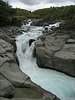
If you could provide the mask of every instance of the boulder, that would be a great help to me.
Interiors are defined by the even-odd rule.
[[[12,43],[12,41],[14,41],[13,39],[9,39],[13,37],[13,35],[10,36],[9,34],[9,36],[5,35],[7,33],[8,34],[7,30],[5,34],[4,32],[4,35],[0,36],[1,37],[0,40],[0,75],[1,73],[0,78],[0,100],[10,100],[10,99],[7,98],[11,98],[11,100],[55,100],[59,100],[59,98],[58,98],[53,94],[43,89],[39,86],[32,82],[30,78],[22,72],[17,64],[16,59],[14,55],[14,50],[15,46]],[[8,37],[7,39],[5,38]]]
[[[14,93],[14,86],[6,79],[0,74],[0,97],[9,97],[7,98],[12,97],[13,97]],[[2,99],[1,98],[1,100],[2,100]]]
[[[25,79],[26,81],[29,77],[22,73],[18,67],[17,64],[9,62],[5,62],[7,63],[4,63],[0,69],[0,73],[5,77],[12,83],[17,87],[18,86],[24,86],[25,84]]]
[[[43,20],[44,19],[37,19],[33,21],[32,21],[31,25],[34,26],[48,26],[49,24],[49,20],[48,22]]]
[[[61,34],[60,36],[57,32],[57,35],[56,32],[53,34],[49,34],[43,35],[39,37],[39,40],[35,41],[36,54],[36,58],[38,66],[44,68],[49,68],[57,70],[63,72],[67,74],[75,77],[75,50],[74,52],[75,48],[75,41],[74,39],[70,39],[70,38],[69,34],[65,34],[59,33]]]
[[[2,39],[0,39],[0,49],[1,47],[0,52],[0,73],[5,77],[16,86],[23,86],[25,83],[25,79],[26,81],[29,77],[23,73],[21,71],[18,66],[16,62],[16,60],[13,54],[14,48],[13,50],[13,46],[9,43],[5,41]]]
[[[75,50],[74,52],[75,46],[75,40],[71,39],[69,39],[64,45],[62,49],[62,50],[59,51],[55,53],[55,55],[54,62],[57,70],[67,73],[68,75],[75,76]]]

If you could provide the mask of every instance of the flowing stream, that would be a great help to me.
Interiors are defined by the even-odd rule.
[[[25,32],[21,35],[17,37],[16,36],[17,51],[17,55],[19,60],[20,68],[22,71],[30,77],[32,81],[39,85],[46,90],[51,92],[61,99],[62,100],[75,100],[75,78],[71,77],[59,72],[53,70],[47,69],[42,69],[37,66],[36,62],[36,58],[33,58],[33,54],[34,44],[33,42],[32,44],[29,48],[29,40],[31,39],[35,39],[36,41],[37,37],[39,37],[42,33],[43,27],[31,26],[29,25],[31,24],[26,24],[28,25],[23,25],[22,28],[25,29],[26,27],[30,29],[29,30],[28,32]],[[58,26],[58,23],[52,25],[50,25],[49,28],[52,26]]]

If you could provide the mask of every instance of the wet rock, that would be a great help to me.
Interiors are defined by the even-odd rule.
[[[31,46],[31,45],[35,40],[34,39],[30,39],[29,42],[29,46]]]
[[[16,35],[14,31],[13,33],[14,33],[13,35],[11,31],[10,30],[11,35],[7,35],[9,36],[5,35],[8,34],[7,30],[5,34],[4,32],[4,35],[1,35],[0,33],[0,74],[1,72],[0,79],[0,100],[10,100],[10,99],[7,98],[11,98],[11,100],[46,100],[48,99],[53,100],[59,100],[55,95],[47,91],[46,91],[39,86],[32,82],[30,78],[22,72],[17,64],[16,59],[14,55],[15,54],[14,51],[15,46],[17,46],[12,42],[15,42],[13,37],[17,35],[17,33]],[[16,99],[15,95],[19,92],[20,92],[20,96],[19,98],[17,97]],[[27,90],[25,95],[27,96],[23,96],[23,91],[24,91]],[[15,90],[16,87],[18,91],[19,90],[17,93]],[[3,27],[4,31],[6,30]],[[32,96],[34,97],[30,97],[30,95]],[[32,94],[33,92],[34,94]],[[33,95],[35,94],[35,96]],[[4,97],[6,98],[3,98]]]
[[[36,57],[36,51],[35,46],[33,52],[33,57]]]

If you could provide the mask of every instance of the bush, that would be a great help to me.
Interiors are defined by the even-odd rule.
[[[10,14],[11,6],[9,6],[9,4],[5,2],[4,2],[1,0],[0,1],[0,26],[10,25],[11,21],[11,19],[12,19]]]
[[[64,22],[61,23],[59,28],[62,29],[75,31],[75,19],[71,19],[73,20],[68,20]]]

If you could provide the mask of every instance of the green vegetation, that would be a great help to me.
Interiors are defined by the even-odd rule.
[[[74,30],[75,32],[75,5],[71,5],[69,6],[55,7],[53,7],[42,9],[37,10],[33,12],[32,13],[33,18],[37,18],[40,19],[41,18],[42,19],[42,23],[45,22],[50,22],[50,23],[59,21],[63,20],[64,22],[60,25],[60,29],[70,30]]]
[[[62,29],[67,30],[75,31],[75,19],[71,19],[73,20],[68,20],[61,23],[59,29],[60,29],[64,30]]]
[[[29,11],[24,9],[16,8],[11,9],[14,11],[12,12],[15,12],[13,16],[13,18],[21,19],[25,19],[29,18],[29,16],[31,12],[32,11]]]
[[[0,26],[5,26],[13,24],[12,22],[16,22],[17,24],[18,19],[21,20],[25,19],[29,17],[30,11],[25,10],[23,9],[15,8],[15,9],[11,7],[8,3],[7,1],[7,3],[1,0],[0,1]],[[14,20],[16,21],[13,21]]]
[[[0,26],[9,25],[11,21],[11,6],[9,6],[9,4],[4,2],[1,0],[0,1]]]
[[[30,11],[18,8],[13,9],[14,13],[15,11],[14,17],[23,19],[30,18],[36,18],[40,19],[41,18],[45,20],[61,20],[59,19],[63,20],[67,20],[74,19],[75,17],[75,5],[70,5],[72,6],[67,6],[57,7],[53,7],[42,9],[37,10],[32,12]]]
[[[32,12],[24,9],[16,8],[12,8],[8,3],[7,1],[7,3],[2,1],[3,0],[0,0],[0,26],[11,25],[11,23],[16,22],[19,20],[23,20],[28,18],[32,18],[43,19],[41,20],[46,21],[50,22],[48,21],[52,22],[50,21],[66,20],[71,20],[73,21],[68,21],[68,22],[73,22],[73,23],[74,25],[75,20],[74,23],[73,20],[75,19],[75,5],[67,6],[57,7],[53,7],[42,9],[37,10]]]
[[[61,20],[59,19],[64,20],[74,19],[75,17],[75,5],[70,5],[72,6],[67,6],[63,7],[65,6],[59,7],[53,7],[42,9],[37,10],[33,12],[32,13],[33,17],[36,18],[43,18],[45,20]]]

